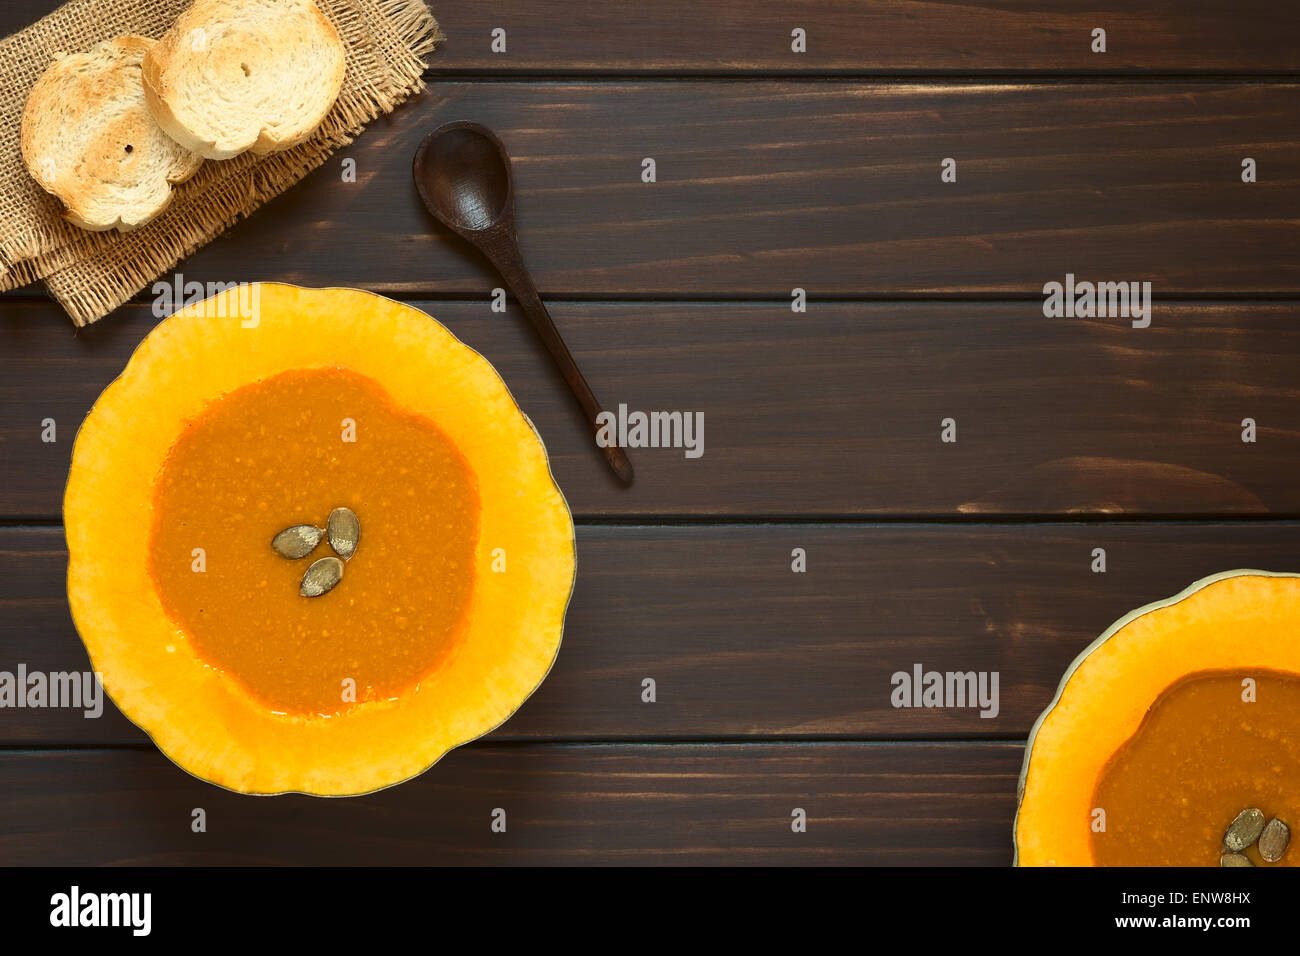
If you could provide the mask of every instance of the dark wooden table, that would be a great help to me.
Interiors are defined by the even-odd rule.
[[[663,0],[655,4],[566,0],[443,0],[435,6],[449,39],[433,58],[429,89],[289,192],[180,266],[186,280],[276,280],[369,288],[419,304],[493,361],[545,438],[579,529],[579,576],[561,655],[546,684],[502,730],[447,757],[430,773],[377,795],[349,800],[238,797],[189,778],[111,708],[97,721],[66,710],[0,710],[0,863],[784,863],[1007,864],[1022,743],[1069,660],[1115,617],[1212,572],[1237,567],[1300,569],[1300,7],[1285,0],[1051,0]],[[81,670],[87,660],[66,612],[60,499],[76,424],[156,320],[144,298],[79,334],[44,295],[29,289],[0,300],[0,669]],[[426,130],[462,117],[494,126],[515,156],[521,242],[553,313],[597,391],[610,404],[705,413],[705,456],[641,450],[635,488],[621,490],[586,443],[579,413],[518,315],[491,313],[485,264],[423,214],[410,181],[410,155]],[[1071,272],[1082,279],[1153,282],[1154,321],[1044,318],[1042,286]],[[892,708],[890,674],[916,665],[1000,673],[1000,711]],[[16,0],[0,8],[0,34],[53,8],[53,0]],[[940,441],[940,420],[957,419],[957,443]],[[507,53],[489,51],[493,28],[507,30]],[[1093,28],[1107,30],[1107,53],[1091,52]],[[39,440],[44,418],[58,422],[58,442]],[[193,808],[207,810],[207,833],[191,832]],[[1258,182],[1242,183],[1243,158],[1257,160]],[[941,182],[941,161],[957,159],[957,182]],[[357,182],[340,180],[341,159],[356,159]],[[793,548],[806,549],[807,572],[791,573]],[[792,289],[807,290],[807,312],[791,311]],[[496,807],[508,811],[507,833],[489,828]],[[793,809],[807,811],[807,833],[791,832]],[[807,53],[791,52],[794,29],[806,30]],[[642,702],[642,679],[656,681],[657,702]],[[644,158],[656,160],[657,182],[641,181]],[[1244,418],[1257,422],[1257,441],[1242,442]]]

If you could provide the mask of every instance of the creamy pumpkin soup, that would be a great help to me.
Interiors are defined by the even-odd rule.
[[[1093,795],[1094,821],[1098,810],[1104,811],[1105,832],[1092,832],[1091,845],[1095,863],[1105,866],[1194,866],[1297,865],[1300,853],[1289,847],[1289,831],[1300,819],[1300,678],[1267,671],[1243,673],[1205,672],[1191,675],[1164,691],[1154,702],[1136,733],[1112,756],[1102,771]]]
[[[398,699],[450,659],[473,588],[479,505],[475,478],[455,446],[433,422],[399,408],[375,381],[343,368],[293,370],[241,387],[211,402],[183,431],[156,476],[149,565],[161,603],[176,627],[176,641],[190,641],[196,654],[274,712],[331,717],[365,701]]]

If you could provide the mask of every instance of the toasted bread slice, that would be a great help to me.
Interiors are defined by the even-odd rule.
[[[344,48],[335,28],[311,0],[198,0],[174,23],[145,58],[143,72],[147,103],[157,123],[179,143],[211,159],[227,159],[249,149],[261,155],[289,148],[307,139],[318,127],[338,97],[345,73]]]
[[[42,188],[62,201],[66,218],[85,229],[99,231],[116,228],[125,232],[154,218],[170,201],[173,186],[194,175],[204,159],[168,137],[153,119],[145,103],[140,64],[154,42],[141,36],[128,35],[99,43],[87,52],[64,56],[54,62],[38,80],[28,96],[21,121],[20,148],[25,165]]]

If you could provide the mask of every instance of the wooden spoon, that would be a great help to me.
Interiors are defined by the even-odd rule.
[[[523,261],[516,237],[511,162],[505,147],[492,131],[476,122],[460,121],[443,125],[425,137],[414,156],[413,177],[421,199],[433,217],[479,249],[497,269],[550,354],[585,413],[595,436],[601,407],[554,324]],[[630,485],[635,474],[625,450],[614,444],[600,448],[611,468],[623,484]]]

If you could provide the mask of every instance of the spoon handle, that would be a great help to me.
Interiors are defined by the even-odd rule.
[[[525,267],[514,234],[504,229],[496,236],[487,237],[482,246],[492,260],[524,312],[529,322],[551,355],[566,382],[581,406],[592,428],[593,439],[600,429],[596,418],[603,410],[578,366],[541,299],[529,272]],[[597,444],[613,472],[626,485],[632,484],[634,477],[633,467],[624,449],[616,444],[601,446]]]

